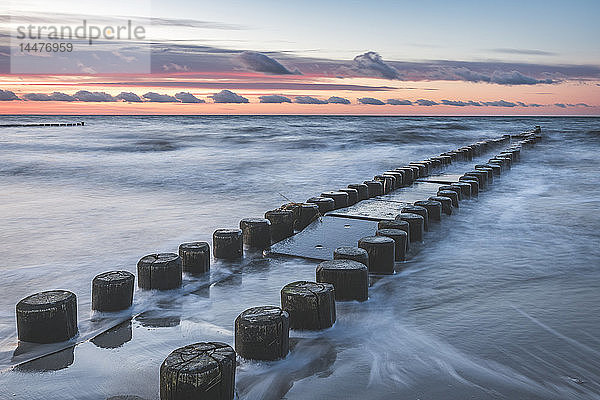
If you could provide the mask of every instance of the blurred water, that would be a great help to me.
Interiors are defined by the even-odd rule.
[[[319,193],[365,180],[381,171],[480,140],[542,125],[546,140],[521,154],[523,160],[476,200],[462,202],[460,210],[427,234],[426,243],[399,274],[375,282],[368,303],[338,303],[338,320],[334,327],[321,333],[291,333],[294,349],[285,360],[272,363],[240,362],[236,391],[242,399],[387,399],[391,398],[458,399],[471,398],[583,399],[600,398],[600,177],[600,118],[305,117],[118,117],[88,116],[83,127],[0,128],[0,244],[0,369],[42,350],[17,347],[14,308],[19,299],[38,291],[58,288],[71,290],[78,295],[81,341],[90,338],[115,322],[90,313],[90,282],[97,273],[117,268],[133,271],[140,256],[158,251],[175,251],[181,241],[209,240],[214,229],[235,226],[242,217],[258,216],[290,199],[298,202]],[[279,304],[279,288],[293,280],[314,279],[315,263],[297,259],[268,259],[249,254],[242,265],[214,262],[209,276],[187,276],[181,289],[164,293],[136,291],[135,307],[117,318],[137,317],[109,333],[46,358],[46,363],[0,372],[0,399],[101,399],[131,393],[147,399],[158,399],[158,367],[172,349],[197,341],[218,340],[233,344],[233,320],[242,310],[255,305]],[[48,121],[47,117],[0,117],[0,123]],[[71,117],[55,117],[56,122],[73,122]],[[472,163],[452,166],[465,172]]]

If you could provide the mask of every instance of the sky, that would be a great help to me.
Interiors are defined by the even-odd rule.
[[[598,45],[600,5],[598,1],[404,1],[250,1],[121,1],[55,0],[49,13],[46,1],[24,0],[1,5],[0,16],[0,114],[301,114],[470,115],[600,115],[600,53]],[[51,27],[76,28],[86,21],[86,38],[49,37]],[[110,35],[129,24],[144,34],[117,39]],[[91,27],[111,33],[90,41]],[[59,51],[59,45],[72,45],[72,51]],[[30,36],[18,37],[25,30]],[[40,50],[31,46],[41,42]]]

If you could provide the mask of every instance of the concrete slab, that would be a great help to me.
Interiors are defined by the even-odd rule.
[[[446,184],[458,182],[460,177],[464,175],[461,174],[441,174],[422,178],[418,178],[417,182],[426,182],[433,183]]]
[[[426,200],[430,197],[436,195],[438,188],[440,184],[432,182],[421,182],[417,181],[408,187],[398,189],[388,194],[375,198],[378,200],[388,201],[389,202],[414,203],[415,201]]]
[[[318,260],[329,260],[333,258],[333,252],[337,247],[346,246],[357,246],[358,240],[363,237],[375,235],[377,228],[377,222],[364,220],[335,217],[326,215],[315,221],[302,231],[293,236],[271,246],[270,254],[293,256]]]
[[[378,221],[385,219],[393,219],[399,214],[401,209],[408,204],[407,202],[391,201],[386,201],[382,199],[376,198],[362,201],[352,206],[329,212],[325,215],[347,218],[351,218]]]

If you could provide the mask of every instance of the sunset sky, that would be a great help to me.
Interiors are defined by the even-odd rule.
[[[49,14],[47,1],[16,1],[3,6],[0,42],[0,114],[275,114],[504,115],[600,115],[600,53],[598,44],[600,1],[418,1],[314,1],[290,2],[260,1],[108,1],[103,2],[54,0]],[[17,27],[79,26],[83,21],[103,29],[131,21],[144,29],[143,39],[122,39],[98,38],[91,46],[86,39],[17,38]],[[26,42],[73,43],[73,52],[21,51]]]

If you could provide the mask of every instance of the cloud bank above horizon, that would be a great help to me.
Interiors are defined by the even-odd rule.
[[[403,25],[387,24],[391,10],[398,8],[397,3],[387,2],[373,12],[377,17],[378,35],[355,28],[364,13],[360,4],[348,4],[344,20],[321,19],[321,15],[316,15],[309,31],[304,28],[301,15],[305,15],[305,7],[293,12],[294,17],[284,23],[266,13],[262,3],[237,5],[244,18],[221,13],[228,0],[203,10],[203,19],[194,19],[200,10],[188,6],[178,11],[179,0],[173,0],[171,9],[161,10],[161,18],[151,18],[153,33],[148,74],[133,73],[98,74],[109,64],[134,62],[144,56],[145,47],[135,42],[118,51],[111,50],[110,43],[99,41],[91,50],[74,57],[70,74],[10,74],[10,49],[3,43],[0,48],[0,112],[9,112],[10,105],[39,103],[41,108],[57,109],[60,104],[97,104],[107,109],[122,104],[168,108],[178,104],[209,108],[221,104],[258,104],[269,110],[299,109],[316,106],[324,113],[347,106],[362,110],[408,110],[450,108],[468,110],[500,108],[508,110],[543,109],[556,113],[562,110],[579,110],[583,113],[599,112],[600,63],[590,63],[591,51],[583,52],[586,57],[573,57],[571,46],[555,30],[544,31],[547,39],[543,42],[529,40],[525,27],[518,26],[514,31],[492,37],[481,47],[478,36],[470,35],[482,14],[488,15],[492,7],[500,16],[504,7],[485,5],[485,10],[464,10],[460,3],[453,7],[470,13],[468,18],[449,14],[454,9],[441,2],[431,9],[427,8],[427,29],[421,32],[406,30],[415,23],[410,19]],[[583,27],[599,30],[592,19],[570,17],[568,8],[556,3],[562,10],[561,21],[572,20],[576,26],[562,36],[579,35],[582,48],[593,46],[593,41],[583,41]],[[82,16],[74,10],[57,10],[51,15],[32,11],[22,13],[33,23],[76,21]],[[453,18],[462,22],[453,33],[443,29],[438,23]],[[487,26],[478,26],[480,37],[499,32],[489,17]],[[403,8],[412,15],[423,15],[425,8],[412,3]],[[32,64],[44,58],[44,54],[31,54]],[[462,50],[451,39],[460,35]],[[9,34],[7,26],[0,27],[0,36]],[[448,57],[447,48],[454,48],[453,57]],[[321,7],[333,10],[329,3]],[[310,43],[323,45],[308,48]]]

